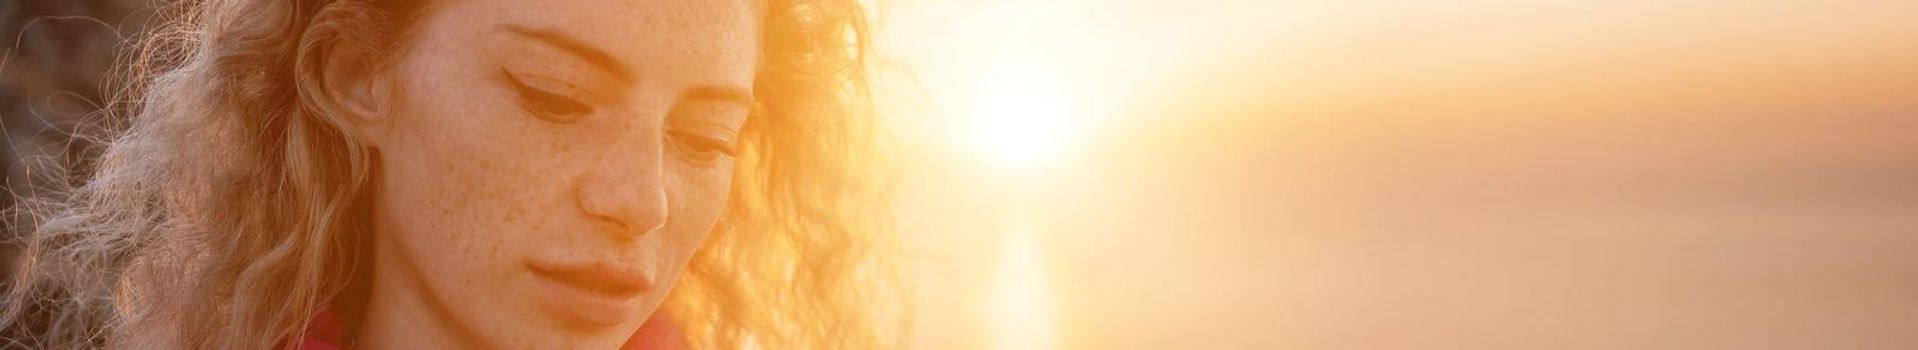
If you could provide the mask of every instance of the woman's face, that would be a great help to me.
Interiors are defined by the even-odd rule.
[[[737,136],[749,110],[757,58],[758,19],[754,8],[739,0],[583,1],[465,0],[430,5],[388,76],[390,113],[369,136],[378,153],[374,280],[360,344],[395,341],[455,348],[615,348],[625,341],[658,306],[722,214],[729,194]]]

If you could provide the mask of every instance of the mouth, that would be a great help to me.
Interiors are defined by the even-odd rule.
[[[565,318],[590,326],[603,327],[620,325],[633,318],[640,309],[637,304],[641,296],[652,289],[652,278],[646,271],[638,268],[602,262],[582,263],[544,263],[537,262],[528,264],[529,271],[533,272],[535,288],[549,307]]]

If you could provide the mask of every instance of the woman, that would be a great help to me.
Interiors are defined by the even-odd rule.
[[[318,348],[644,348],[653,336],[697,348],[878,348],[896,346],[904,313],[891,263],[890,236],[864,67],[866,32],[863,9],[847,0],[606,0],[538,2],[509,0],[187,0],[165,13],[169,21],[132,51],[125,94],[132,103],[84,185],[33,203],[22,223],[33,232],[0,314],[7,344],[37,348],[148,347],[205,349]]]

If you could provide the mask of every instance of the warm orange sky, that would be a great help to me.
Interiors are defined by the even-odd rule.
[[[880,47],[891,60],[883,94],[909,167],[898,210],[919,306],[918,346],[928,349],[1031,348],[1090,349],[1241,348],[1378,349],[1882,349],[1918,347],[1918,10],[1918,2],[1902,1],[1316,1],[898,1],[889,4]]]

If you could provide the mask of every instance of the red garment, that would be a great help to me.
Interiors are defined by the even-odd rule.
[[[342,341],[343,336],[341,328],[330,311],[322,310],[310,323],[305,336],[295,350],[341,350],[339,343]]]
[[[647,320],[619,350],[672,350],[685,348],[679,337],[681,331],[677,324],[671,321],[669,317],[657,314]],[[302,350],[340,350],[344,335],[341,326],[330,311],[323,311],[312,320],[305,337],[295,349]]]

